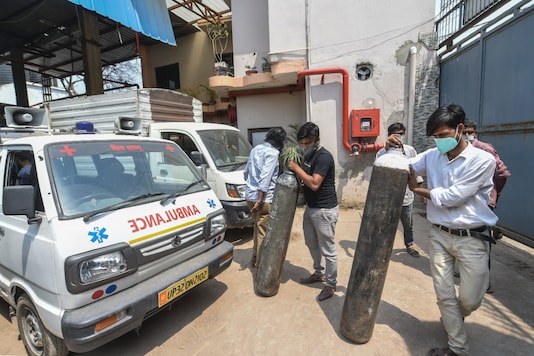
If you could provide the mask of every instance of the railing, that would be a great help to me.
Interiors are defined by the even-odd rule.
[[[435,24],[436,31],[438,36],[438,42],[441,48],[443,46],[447,39],[469,27],[476,22],[477,22],[481,15],[495,10],[511,0],[441,0],[440,7],[439,17]]]

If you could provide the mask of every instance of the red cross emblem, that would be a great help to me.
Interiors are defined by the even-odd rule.
[[[76,152],[76,149],[72,148],[68,147],[70,146],[65,145],[64,148],[59,151],[61,153],[66,153],[67,155],[72,157],[74,152]]]

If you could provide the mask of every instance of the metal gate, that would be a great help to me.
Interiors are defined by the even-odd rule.
[[[499,217],[498,225],[506,235],[534,248],[534,64],[534,41],[532,35],[534,31],[534,1],[522,1],[516,6],[493,19],[487,20],[480,28],[464,34],[463,38],[459,39],[441,55],[440,104],[456,103],[462,105],[468,117],[477,123],[480,139],[494,146],[512,174],[503,190],[495,212]]]

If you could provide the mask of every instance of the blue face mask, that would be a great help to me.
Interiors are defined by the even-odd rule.
[[[456,129],[455,136],[453,137],[438,138],[434,138],[435,143],[440,153],[444,154],[452,150],[457,146],[459,142],[456,138],[458,131],[458,126]]]

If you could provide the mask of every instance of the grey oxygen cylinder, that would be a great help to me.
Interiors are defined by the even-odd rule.
[[[299,182],[294,172],[287,170],[280,175],[277,180],[266,233],[263,243],[261,256],[255,277],[255,291],[258,295],[267,297],[276,295],[278,291],[283,264],[285,260],[294,217],[296,208],[299,190]]]

